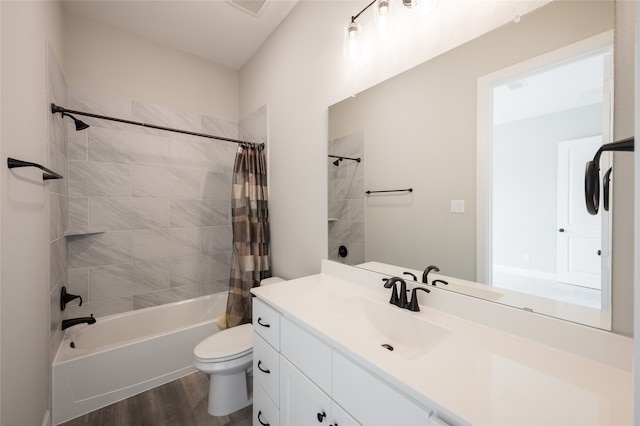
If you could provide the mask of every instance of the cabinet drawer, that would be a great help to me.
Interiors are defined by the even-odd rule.
[[[253,396],[253,426],[279,426],[279,411],[258,383],[254,379]]]
[[[332,348],[290,321],[286,318],[282,318],[281,325],[281,354],[286,358],[325,392],[330,394],[331,390],[331,354]]]
[[[360,423],[366,425],[394,426],[413,425],[428,425],[431,411],[419,405],[400,392],[373,375],[339,353],[334,351],[333,356],[333,399],[347,411]]]
[[[254,331],[253,343],[254,341],[253,360],[253,374],[254,380],[258,382],[264,391],[277,407],[279,404],[279,353]]]
[[[275,310],[267,305],[258,298],[253,298],[253,316],[253,329],[267,342],[278,351],[280,347],[280,314]]]

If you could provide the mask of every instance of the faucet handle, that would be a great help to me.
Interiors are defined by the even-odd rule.
[[[392,277],[387,279],[384,285],[385,288],[393,288],[391,297],[389,303],[393,304],[397,306],[401,306],[400,302],[401,303],[396,283],[399,282],[402,284],[406,285],[405,281],[399,277]],[[406,294],[405,299],[406,301]]]
[[[61,311],[65,310],[67,304],[71,301],[75,299],[79,299],[79,306],[82,306],[83,301],[81,296],[68,293],[65,286],[64,285],[61,289],[60,306]]]
[[[444,280],[438,279],[432,281],[431,285],[436,286],[436,283],[440,283],[446,285],[448,285],[448,282]]]
[[[405,272],[407,271],[403,272],[403,275],[406,275],[411,276],[414,281],[417,281],[417,279],[416,275],[410,272]]]
[[[426,288],[422,287],[414,287],[412,291],[411,301],[409,303],[407,309],[414,312],[419,312],[420,310],[418,302],[417,292],[415,291],[420,290],[430,293],[430,290]]]

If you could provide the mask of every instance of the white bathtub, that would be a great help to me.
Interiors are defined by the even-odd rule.
[[[67,329],[52,366],[53,424],[58,424],[194,372],[193,361],[193,350],[200,341],[220,330],[215,320],[226,310],[227,292],[100,318],[92,325],[80,324]]]

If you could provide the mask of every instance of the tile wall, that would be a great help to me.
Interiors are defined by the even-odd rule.
[[[82,296],[85,301],[82,307],[72,307],[65,316],[73,316],[93,314],[97,317],[191,298],[201,295],[227,291],[232,239],[230,213],[230,199],[232,170],[237,144],[96,119],[78,117],[92,126],[82,131],[69,130],[69,225],[72,230],[87,230],[95,233],[69,237],[68,273],[69,291]],[[68,108],[136,121],[238,139],[239,134],[255,134],[266,139],[266,108],[262,108],[245,120],[239,129],[238,123],[87,91],[69,88]]]
[[[365,262],[365,225],[364,174],[364,133],[360,132],[335,139],[329,142],[328,154],[339,155],[363,159],[359,162],[344,159],[338,166],[333,165],[334,158],[328,158],[328,173],[329,259],[350,264],[357,264]],[[340,246],[346,246],[348,253],[346,257],[339,256],[338,251]]]
[[[52,360],[62,339],[60,328],[62,313],[59,306],[61,287],[68,284],[68,244],[64,234],[68,226],[69,210],[67,157],[68,153],[67,134],[67,122],[60,119],[58,115],[50,114],[49,103],[55,103],[64,106],[67,102],[67,86],[65,78],[54,54],[48,45],[46,51],[47,73],[47,105],[43,105],[48,116],[48,168],[62,175],[65,179],[57,180],[49,180],[45,185],[49,190],[50,228],[49,236],[50,248],[49,298],[50,302],[50,356]]]

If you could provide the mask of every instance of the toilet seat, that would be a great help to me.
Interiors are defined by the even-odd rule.
[[[253,350],[253,329],[252,324],[248,323],[227,329],[214,334],[201,342],[194,349],[195,360],[205,363],[213,363],[229,361],[251,354]]]

